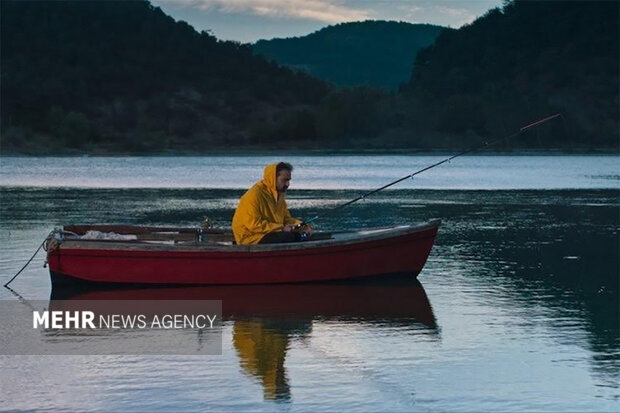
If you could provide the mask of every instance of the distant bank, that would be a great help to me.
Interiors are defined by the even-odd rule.
[[[310,156],[332,155],[336,156],[357,155],[443,155],[450,156],[469,148],[439,149],[421,149],[403,148],[373,149],[307,149],[290,147],[286,148],[225,148],[221,147],[206,151],[167,150],[150,152],[129,152],[103,151],[85,152],[77,150],[69,150],[49,152],[40,152],[0,151],[0,158],[5,157],[134,157],[178,157],[223,156],[251,156],[264,155],[283,156],[290,155],[301,156],[305,155]],[[479,155],[500,156],[504,155],[521,156],[552,155],[613,155],[620,156],[620,151],[613,148],[600,147],[602,148],[556,148],[534,149],[525,148],[505,149],[486,149],[476,153]]]

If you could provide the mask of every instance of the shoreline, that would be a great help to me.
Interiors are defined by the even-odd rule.
[[[450,156],[464,151],[464,149],[448,150],[443,149],[431,150],[399,149],[341,149],[337,150],[329,149],[275,149],[271,148],[259,149],[247,149],[215,149],[211,151],[183,151],[141,152],[134,153],[122,152],[99,152],[91,153],[74,151],[50,153],[11,152],[5,153],[0,152],[0,158],[35,157],[64,157],[68,158],[91,157],[197,157],[224,156],[270,156],[274,155],[299,156],[359,156],[363,155],[376,156],[410,156],[414,155],[423,156]],[[607,156],[620,155],[620,150],[612,148],[601,148],[592,150],[580,149],[524,149],[508,150],[483,150],[467,155],[471,156],[547,156],[551,155],[564,156],[574,156],[599,155]]]

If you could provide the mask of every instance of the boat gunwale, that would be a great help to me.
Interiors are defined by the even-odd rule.
[[[401,237],[436,229],[441,225],[441,219],[434,219],[418,225],[412,225],[364,229],[357,231],[340,231],[335,233],[361,233],[352,238],[342,239],[332,239],[292,243],[237,245],[224,245],[220,243],[200,243],[196,242],[190,243],[165,244],[153,242],[130,240],[96,240],[66,239],[61,242],[58,248],[60,250],[99,250],[137,252],[149,252],[153,251],[178,252],[240,253],[281,252],[301,252],[319,249],[328,249],[360,245],[377,241],[387,240],[392,238],[397,239]],[[366,234],[361,232],[373,232]]]

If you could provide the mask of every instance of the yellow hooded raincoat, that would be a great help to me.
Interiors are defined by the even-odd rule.
[[[302,222],[290,216],[283,192],[279,197],[276,187],[276,163],[265,166],[263,179],[255,184],[242,196],[232,221],[232,228],[236,242],[241,245],[256,244],[268,233],[282,230],[285,225],[296,225]]]

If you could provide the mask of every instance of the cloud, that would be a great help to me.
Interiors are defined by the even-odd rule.
[[[290,18],[312,20],[331,24],[349,21],[367,20],[371,18],[369,11],[345,6],[342,2],[326,0],[170,0],[169,3],[223,13],[249,13],[264,17],[285,18]]]
[[[473,22],[476,18],[476,15],[469,10],[460,8],[449,7],[443,6],[439,6],[435,8],[437,9],[438,14],[448,16],[450,21],[454,22],[453,24],[457,26]]]
[[[403,4],[397,5],[396,9],[398,16],[392,17],[391,16],[388,18],[394,18],[394,19],[398,18],[401,20],[408,20],[413,19],[413,20],[417,19],[419,15],[425,12],[425,8],[412,4],[408,4],[407,3]]]

